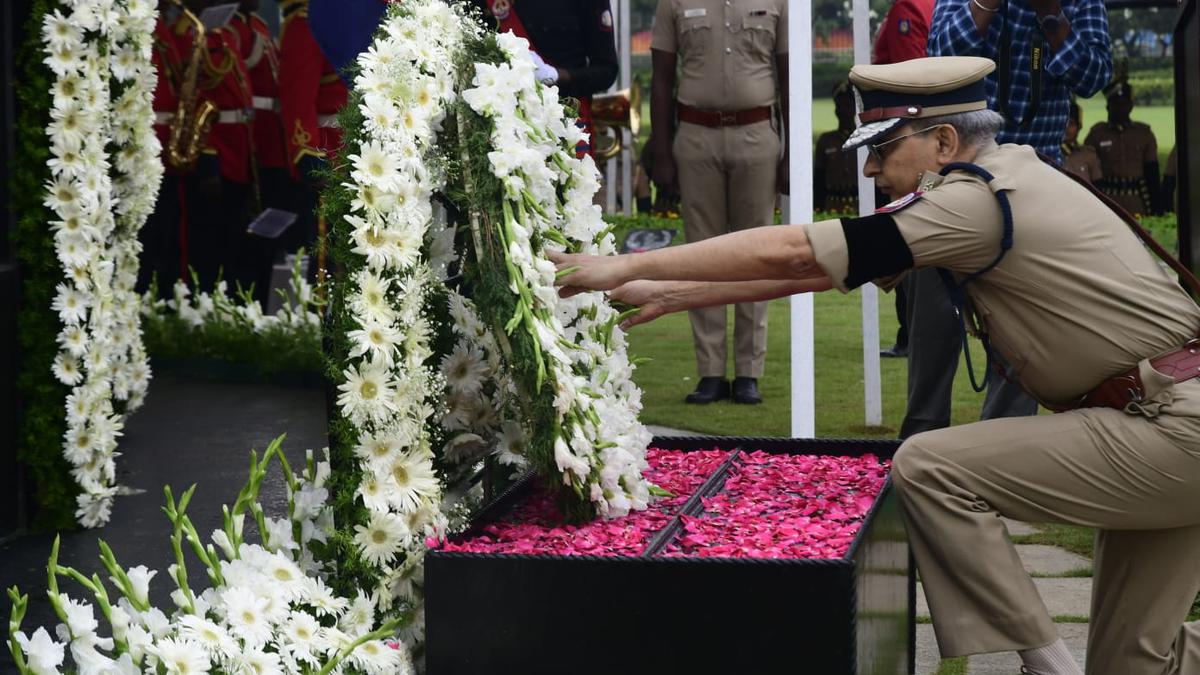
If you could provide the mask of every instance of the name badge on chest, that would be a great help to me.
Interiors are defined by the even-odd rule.
[[[686,9],[684,12],[684,18],[695,18],[702,17],[706,16],[707,12],[707,8],[695,8],[693,9]]]

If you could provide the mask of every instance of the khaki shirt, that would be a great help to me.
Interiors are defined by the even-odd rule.
[[[1099,157],[1093,148],[1086,144],[1070,147],[1064,143],[1062,147],[1064,159],[1063,166],[1068,170],[1084,178],[1090,182],[1094,183],[1103,177],[1103,172]]]
[[[1013,366],[1024,387],[1044,401],[1066,403],[1095,388],[1099,383],[1147,358],[1175,349],[1196,335],[1200,322],[1200,309],[1117,215],[1068,176],[1041,162],[1028,146],[990,144],[979,152],[974,162],[996,176],[991,186],[972,174],[956,170],[945,177],[922,175],[923,195],[907,207],[892,213],[901,236],[910,248],[916,268],[941,267],[950,270],[958,280],[990,264],[998,253],[1003,226],[1001,210],[992,190],[1006,190],[1013,211],[1014,245],[997,266],[966,286],[967,294],[994,347]],[[819,266],[843,292],[850,259],[840,219],[805,226]]]
[[[1139,179],[1144,177],[1144,164],[1158,161],[1156,138],[1149,126],[1140,122],[1133,122],[1127,126],[1110,125],[1106,120],[1095,124],[1087,136],[1085,143],[1094,148],[1099,156],[1105,179]]]
[[[700,109],[732,111],[773,105],[777,99],[776,56],[787,52],[787,0],[659,0],[651,41],[652,49],[676,54],[680,70],[677,97],[680,102]]]

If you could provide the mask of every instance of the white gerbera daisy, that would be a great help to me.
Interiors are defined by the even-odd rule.
[[[243,651],[235,661],[240,665],[241,672],[247,675],[281,675],[285,672],[279,654],[275,653],[270,653],[256,647]]]
[[[356,493],[362,500],[365,507],[372,512],[379,513],[388,512],[390,505],[388,482],[378,479],[373,473],[369,472],[364,476],[357,489]]]
[[[225,628],[208,619],[195,615],[185,614],[178,620],[181,626],[179,634],[182,638],[192,641],[202,646],[211,655],[225,657],[231,656],[239,651],[237,643]]]
[[[359,154],[347,156],[354,166],[352,177],[357,182],[373,185],[385,191],[393,191],[399,186],[401,175],[398,169],[396,158],[385,149],[381,143],[374,141],[369,141],[361,146]]]
[[[305,612],[293,611],[286,622],[282,626],[282,630],[285,640],[286,649],[290,656],[299,662],[314,666],[319,663],[319,659],[314,652],[317,648],[316,641],[319,635],[321,627],[316,618]]]
[[[88,341],[88,336],[81,326],[77,325],[68,325],[58,335],[57,340],[60,346],[73,356],[78,357],[83,357],[87,351]]]
[[[43,204],[62,217],[81,212],[81,198],[80,191],[72,180],[60,176],[46,186],[47,194]]]
[[[353,636],[369,631],[374,623],[375,615],[375,605],[371,598],[359,590],[347,611],[339,618],[338,628]]]
[[[370,224],[357,216],[348,214],[344,218],[355,228],[352,233],[353,246],[352,252],[364,257],[369,268],[377,270],[387,267],[395,267],[395,260],[399,253],[395,246],[394,240],[383,227]]]
[[[395,317],[395,312],[390,303],[388,297],[390,286],[390,281],[375,274],[368,270],[363,270],[355,277],[359,292],[353,295],[350,302],[352,311],[358,316],[384,323],[392,323]]]
[[[401,668],[402,660],[399,651],[388,646],[382,640],[372,640],[362,644],[351,653],[350,660],[371,675],[381,675],[402,672]]]
[[[404,522],[399,516],[389,513],[372,513],[368,524],[355,526],[355,540],[364,559],[375,565],[383,565],[391,562],[409,534]]]
[[[392,397],[394,383],[385,363],[379,359],[368,362],[362,362],[356,367],[347,368],[343,374],[347,380],[338,387],[340,393],[338,403],[344,412],[355,424],[361,425],[369,421],[377,423],[383,422],[398,409]]]
[[[411,442],[411,434],[393,431],[371,434],[365,434],[360,437],[355,449],[355,454],[365,463],[370,466],[377,467],[390,466],[391,462],[400,455]]]
[[[221,592],[221,598],[224,605],[225,617],[232,633],[249,647],[264,645],[272,636],[272,627],[266,617],[270,600],[244,588],[231,588]]]
[[[53,374],[59,382],[69,386],[73,386],[79,383],[83,378],[83,376],[78,359],[65,352],[60,352],[56,357],[52,367]]]
[[[107,488],[99,488],[93,491],[81,493],[76,497],[77,505],[75,516],[78,522],[85,528],[94,528],[106,524],[111,516],[112,505],[116,490],[115,486]]]
[[[389,210],[395,204],[395,197],[390,193],[384,191],[373,185],[347,183],[343,185],[356,191],[356,195],[351,202],[351,211],[380,212]]]
[[[517,422],[505,419],[497,436],[496,456],[502,464],[513,466],[525,466],[527,462],[526,458],[528,453],[528,436],[523,428]]]
[[[148,648],[158,659],[160,665],[168,675],[197,675],[209,672],[211,666],[209,658],[203,646],[195,641],[186,639],[164,638]]]
[[[404,453],[394,461],[388,469],[390,493],[389,497],[392,504],[398,511],[405,512],[417,508],[426,500],[436,500],[440,492],[440,485],[432,464],[432,454],[426,453]]]
[[[87,318],[87,311],[93,300],[85,294],[64,284],[60,284],[55,288],[57,292],[54,297],[54,301],[49,307],[58,313],[58,318],[64,323],[69,325],[79,323]]]
[[[378,358],[389,364],[393,364],[396,351],[403,336],[393,325],[369,320],[363,323],[361,328],[349,332],[348,337],[354,345],[349,355],[353,358],[365,356],[372,359]]]
[[[488,365],[481,350],[473,342],[459,341],[455,346],[451,353],[443,357],[440,366],[441,372],[444,376],[451,391],[456,393],[465,395],[474,394],[480,391],[488,371]]]

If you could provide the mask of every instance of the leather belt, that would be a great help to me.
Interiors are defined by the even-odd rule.
[[[680,121],[708,127],[742,126],[770,119],[772,111],[771,106],[764,106],[736,111],[720,111],[699,109],[677,102],[677,114]]]
[[[256,110],[275,112],[279,112],[279,99],[274,97],[258,96],[253,96],[253,108]]]
[[[317,120],[318,127],[331,128],[341,128],[336,114],[326,114],[324,115],[318,115]]]
[[[1056,412],[1089,407],[1106,407],[1122,410],[1130,403],[1135,403],[1145,400],[1145,388],[1140,375],[1138,367],[1134,367],[1105,381],[1075,402],[1066,406],[1047,406]],[[1150,365],[1157,371],[1172,378],[1177,384],[1200,376],[1200,337],[1191,340],[1178,349],[1150,360]]]
[[[253,120],[253,109],[243,109],[239,108],[237,109],[220,110],[216,122],[219,124],[231,124],[246,123]]]

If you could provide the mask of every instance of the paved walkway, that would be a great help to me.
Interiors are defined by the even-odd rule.
[[[1016,548],[1027,570],[1035,577],[1034,581],[1050,614],[1056,618],[1059,632],[1082,669],[1083,668],[1088,628],[1086,621],[1088,617],[1092,578],[1078,576],[1080,570],[1091,570],[1091,561],[1058,547],[1037,545],[1018,544]],[[972,656],[968,661],[967,674],[972,675],[1012,675],[1018,672],[1021,664],[1019,657],[1013,652]],[[917,639],[917,675],[932,675],[937,672],[940,660],[933,629],[929,623],[918,624]],[[1010,535],[1031,534],[1037,532],[1027,524],[1006,520]],[[929,613],[923,591],[919,586],[917,613],[919,620],[928,621]]]

